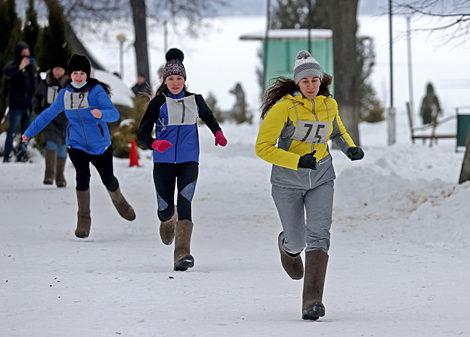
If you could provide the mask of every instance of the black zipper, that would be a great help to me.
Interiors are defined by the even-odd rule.
[[[182,102],[183,107],[181,123],[184,123],[185,115],[185,104],[184,99],[180,102]]]
[[[104,133],[104,131],[100,124],[97,122],[96,122],[99,132],[103,140],[105,138]]]
[[[67,129],[67,138],[70,140],[71,129],[73,128],[73,123],[71,123],[69,127]]]
[[[177,139],[176,137],[175,148],[175,165],[177,162],[177,148],[179,136],[180,126],[178,126]]]
[[[89,150],[87,142],[85,130],[83,122],[78,112],[78,110],[76,110],[77,115],[81,123],[82,128],[84,136],[85,144],[86,142],[87,151],[89,154]]]

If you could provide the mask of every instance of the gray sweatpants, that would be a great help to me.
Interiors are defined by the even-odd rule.
[[[292,254],[296,254],[300,252],[306,247],[306,251],[321,250],[327,254],[330,246],[330,231],[332,220],[333,194],[334,192],[334,181],[330,180],[314,188],[309,190],[272,186],[272,196],[278,211],[284,232],[284,236],[282,244],[285,251]]]

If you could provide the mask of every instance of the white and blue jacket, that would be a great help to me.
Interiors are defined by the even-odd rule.
[[[150,101],[144,116],[141,122],[137,137],[140,143],[153,152],[154,163],[172,163],[176,164],[188,162],[199,162],[199,142],[197,126],[197,117],[201,118],[214,134],[221,129],[214,116],[201,95],[197,95],[184,90],[175,96],[167,90],[155,97]],[[173,145],[161,153],[152,148],[153,143],[156,139],[169,141]],[[152,132],[155,128],[156,134],[156,138],[152,137]]]
[[[79,149],[93,155],[99,155],[105,152],[107,148],[111,145],[110,135],[107,123],[113,122],[119,120],[119,113],[111,101],[108,95],[104,89],[100,84],[89,83],[80,89],[74,89],[70,84],[65,88],[59,91],[56,101],[47,109],[42,112],[24,133],[26,137],[30,138],[37,134],[51,122],[63,109],[69,121],[66,134],[66,142],[68,148]],[[101,119],[95,118],[90,111],[94,109],[99,109],[102,113]]]

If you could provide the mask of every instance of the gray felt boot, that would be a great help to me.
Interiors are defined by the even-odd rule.
[[[75,233],[76,237],[83,238],[87,238],[89,235],[91,225],[90,206],[90,189],[85,190],[87,191],[82,191],[76,190],[78,206],[78,210],[77,215],[78,218],[77,223],[77,227]]]
[[[173,242],[175,235],[175,228],[178,216],[177,213],[177,209],[175,205],[174,213],[170,219],[165,221],[161,221],[160,226],[160,236],[162,241],[165,245],[169,245]]]
[[[325,315],[325,308],[322,302],[322,299],[327,266],[329,257],[328,254],[320,250],[313,250],[315,251],[306,252],[305,265],[305,273],[303,293],[302,316],[303,320],[315,320]]]
[[[135,220],[136,216],[136,215],[133,208],[132,207],[126,200],[122,194],[119,186],[116,191],[108,191],[109,194],[116,209],[120,215],[120,216],[129,221],[131,221]]]
[[[193,223],[189,220],[180,220],[176,222],[175,233],[174,265],[174,270],[180,271],[184,271],[194,266],[194,259],[190,252],[190,244],[193,226]]]
[[[284,269],[291,278],[295,280],[299,280],[303,278],[304,274],[304,268],[302,259],[299,253],[295,255],[290,254],[285,251],[282,246],[282,241],[284,232],[280,232],[278,239],[278,243],[279,249],[281,256],[281,262]]]
[[[45,178],[44,176],[43,184],[49,185],[53,184],[56,173],[56,169],[57,151],[46,151],[45,158]]]

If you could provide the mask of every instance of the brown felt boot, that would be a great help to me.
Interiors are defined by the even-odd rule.
[[[77,215],[78,217],[77,228],[75,232],[76,237],[81,238],[87,238],[89,235],[91,225],[90,206],[90,189],[85,190],[87,191],[82,191],[76,190],[78,205],[78,210]]]
[[[327,266],[329,257],[328,254],[320,250],[313,250],[315,251],[306,252],[305,263],[305,273],[303,293],[302,315],[302,319],[307,320],[315,320],[325,315],[325,308],[322,301],[323,292]]]
[[[175,235],[175,228],[178,216],[177,213],[177,209],[175,205],[173,216],[170,219],[165,221],[161,221],[160,226],[160,236],[162,241],[165,245],[169,245],[173,242]]]
[[[303,278],[304,274],[304,268],[302,259],[299,253],[295,255],[290,254],[285,251],[282,246],[282,239],[284,235],[284,232],[280,232],[278,239],[278,243],[279,249],[281,256],[281,262],[284,269],[291,278],[295,280],[299,280]]]
[[[174,270],[179,271],[184,271],[194,266],[194,259],[190,252],[190,244],[193,226],[192,222],[188,220],[180,220],[176,222],[175,231],[175,238],[174,261]]]
[[[67,183],[66,182],[64,174],[64,171],[67,158],[57,158],[56,168],[55,173],[55,178],[57,187],[65,187]]]
[[[118,187],[117,190],[112,192],[108,190],[109,194],[116,209],[120,215],[122,217],[127,220],[132,221],[136,218],[136,214],[135,214],[134,210],[126,200],[122,194],[120,190],[120,187]]]
[[[57,151],[46,151],[45,158],[45,176],[43,182],[43,184],[49,185],[53,184],[56,172],[56,167]]]

